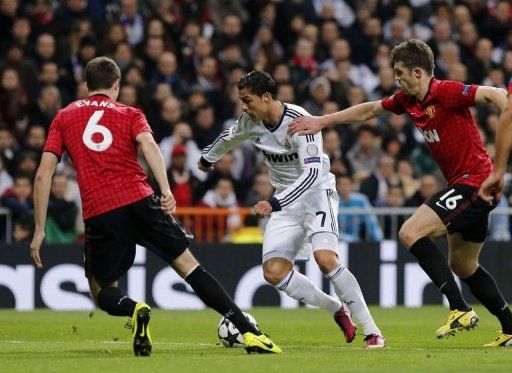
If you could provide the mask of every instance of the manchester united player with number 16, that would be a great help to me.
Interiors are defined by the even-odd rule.
[[[435,331],[438,338],[446,337],[464,329],[472,329],[478,321],[477,315],[465,301],[450,269],[464,282],[468,285],[472,293],[501,323],[502,331],[497,340],[486,345],[491,347],[512,345],[512,314],[493,277],[479,264],[478,257],[486,237],[489,213],[497,203],[489,204],[478,196],[478,189],[492,171],[492,162],[482,143],[475,121],[468,108],[479,103],[492,103],[501,111],[506,107],[507,99],[504,89],[439,80],[433,76],[434,62],[432,50],[422,41],[413,39],[395,46],[390,55],[396,79],[401,86],[401,90],[391,97],[378,101],[363,103],[323,117],[298,117],[288,130],[292,133],[298,132],[303,135],[314,133],[324,127],[340,123],[363,122],[389,112],[397,114],[407,113],[423,135],[426,143],[448,182],[448,187],[427,200],[401,227],[399,237],[437,287],[449,299],[450,313],[447,322]],[[448,233],[449,262],[430,239]]]

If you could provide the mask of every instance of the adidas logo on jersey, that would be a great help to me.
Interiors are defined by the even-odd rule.
[[[419,129],[419,130],[423,136],[426,142],[429,143],[440,142],[440,138],[438,133],[436,129],[430,130],[423,130]]]
[[[263,154],[267,160],[268,161],[274,163],[290,162],[295,160],[298,159],[298,153],[286,154],[281,154],[267,153],[267,152],[263,150]]]

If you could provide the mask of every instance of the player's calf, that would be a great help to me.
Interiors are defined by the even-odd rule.
[[[116,287],[105,287],[98,292],[97,299],[97,303],[100,309],[106,312],[110,315],[115,316],[131,316],[136,308],[136,302],[128,297],[127,293]]]
[[[512,335],[512,313],[506,301],[498,287],[492,275],[480,266],[472,275],[462,280],[469,286],[472,293],[491,313],[497,317],[502,327],[502,332],[507,335]]]
[[[336,293],[341,300],[348,308],[354,318],[358,320],[366,336],[375,335],[382,337],[382,333],[374,321],[364,299],[361,289],[354,275],[346,268],[341,265],[325,275],[332,283]]]
[[[334,269],[340,266],[340,262],[336,252],[328,249],[316,249],[313,254],[316,261],[320,270],[325,274],[330,272]],[[336,250],[338,243],[336,236],[330,233],[323,235],[323,233],[320,233],[314,236],[323,236],[330,239],[334,241],[333,245]]]
[[[324,274],[331,282],[340,300],[345,303],[352,314],[361,324],[364,332],[367,336],[373,334],[381,336],[381,332],[376,325],[367,307],[357,280],[347,268],[341,265],[337,254],[338,244],[337,236],[329,232],[319,232],[312,237],[312,242],[315,260]],[[342,307],[333,315],[334,319],[344,334],[348,344],[355,339],[356,329],[345,309]]]

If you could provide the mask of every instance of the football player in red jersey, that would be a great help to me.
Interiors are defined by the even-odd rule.
[[[504,182],[504,175],[506,171],[509,156],[512,149],[512,79],[510,79],[508,86],[508,102],[506,107],[501,113],[499,120],[499,125],[496,134],[496,143],[493,173],[485,180],[480,189],[479,196],[491,204],[495,199],[499,200],[503,193],[505,183]]]
[[[134,354],[138,356],[147,356],[151,354],[151,341],[149,331],[150,309],[146,303],[134,301],[123,291],[117,287],[117,280],[126,273],[134,261],[136,244],[140,244],[160,257],[167,263],[188,283],[203,302],[229,319],[238,328],[244,339],[244,346],[248,352],[260,352],[280,353],[281,349],[250,323],[215,278],[203,268],[188,249],[189,241],[184,232],[172,217],[176,204],[169,185],[163,159],[144,114],[139,110],[116,102],[119,91],[121,72],[115,62],[108,57],[98,57],[88,62],[85,71],[85,77],[90,97],[72,103],[58,113],[51,125],[39,168],[36,174],[34,192],[36,229],[30,247],[31,255],[37,267],[41,268],[40,248],[43,241],[49,194],[53,174],[64,151],[68,153],[76,170],[82,200],[85,229],[84,265],[92,296],[99,308],[114,316],[132,316]],[[162,195],[158,197],[146,181],[146,176],[137,161],[138,148],[142,152],[157,181]]]
[[[397,82],[401,85],[401,89],[391,97],[381,100],[359,104],[339,112],[320,117],[298,117],[289,130],[293,133],[298,132],[304,135],[314,133],[327,126],[341,123],[362,122],[390,112],[397,114],[407,113],[423,135],[426,143],[448,182],[449,186],[426,201],[401,227],[399,237],[434,283],[448,299],[451,309],[447,322],[436,331],[437,338],[441,338],[452,335],[461,330],[474,328],[478,320],[477,315],[465,301],[450,269],[468,285],[474,295],[501,323],[502,333],[498,339],[504,343],[490,345],[512,344],[512,314],[493,278],[477,261],[486,236],[489,212],[496,206],[496,201],[490,204],[478,197],[478,189],[492,171],[492,162],[483,145],[469,107],[481,103],[491,103],[501,110],[506,108],[506,91],[498,88],[464,84],[459,82],[438,80],[433,76],[434,60],[432,50],[422,41],[413,39],[395,46],[390,55]],[[449,262],[430,239],[448,233]]]
[[[502,111],[499,119],[499,123],[496,134],[496,143],[494,164],[493,171],[489,177],[484,181],[479,191],[479,197],[492,204],[499,200],[502,196],[505,184],[504,181],[504,175],[506,171],[509,157],[512,149],[512,78],[508,85],[508,100],[506,108]],[[508,335],[503,332],[491,345],[508,346],[512,345],[512,335]]]

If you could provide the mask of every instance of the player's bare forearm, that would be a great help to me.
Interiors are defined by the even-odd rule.
[[[35,178],[34,187],[34,208],[35,226],[35,230],[40,232],[44,232],[46,220],[48,203],[51,186],[52,178],[53,173],[38,171]]]
[[[373,101],[371,102],[362,103],[338,112],[319,117],[302,117],[296,118],[290,126],[288,131],[290,134],[297,133],[304,135],[316,133],[325,127],[336,124],[359,122],[363,122],[376,117],[384,113],[385,111],[382,106],[380,101]]]
[[[325,116],[325,120],[328,124],[346,123],[359,122],[363,122],[374,118],[384,113],[385,111],[382,107],[380,101],[373,101],[359,104],[346,109],[339,112],[333,113]]]
[[[30,247],[30,254],[35,263],[38,268],[42,268],[42,263],[40,257],[40,248],[43,242],[45,236],[44,232],[47,214],[48,202],[51,188],[52,178],[59,160],[55,154],[48,152],[44,152],[42,156],[40,164],[35,177],[34,186],[34,205],[35,227],[34,235]]]
[[[47,214],[48,202],[51,186],[53,172],[51,173],[38,170],[35,178],[34,189],[34,204],[35,226],[34,234],[30,246],[30,254],[37,268],[42,268],[42,262],[40,256],[40,249],[45,237],[45,226]]]
[[[498,128],[496,134],[496,150],[494,164],[494,173],[499,176],[503,176],[506,170],[509,156],[512,149],[512,98],[510,98],[508,106],[501,112]]]
[[[164,159],[152,135],[148,132],[143,132],[137,136],[137,140],[139,143],[143,154],[161,190],[162,194],[170,194],[170,188],[167,176]]]
[[[52,153],[48,152],[44,152],[42,156],[41,161],[36,174],[34,184],[34,204],[35,226],[35,231],[44,232],[46,220],[48,203],[50,193],[52,178],[58,162],[58,158]]]
[[[485,86],[479,86],[476,92],[475,98],[475,102],[480,103],[492,103],[501,111],[505,110],[507,106],[507,92],[504,88],[500,88]]]

